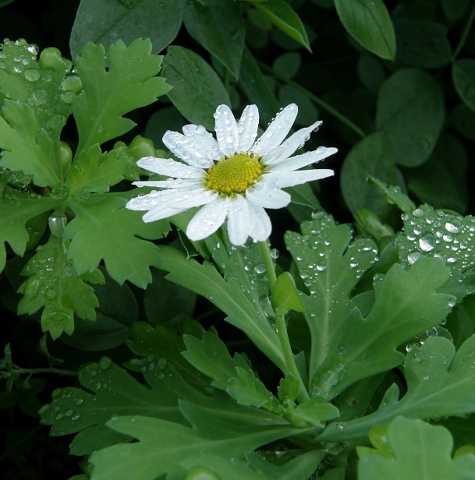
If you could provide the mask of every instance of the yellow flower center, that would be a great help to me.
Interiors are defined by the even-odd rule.
[[[259,157],[250,156],[246,154],[239,154],[221,160],[209,169],[205,178],[205,187],[216,192],[227,195],[244,192],[259,179],[264,172],[265,168]]]

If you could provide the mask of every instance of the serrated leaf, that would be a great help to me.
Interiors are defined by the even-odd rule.
[[[225,344],[216,335],[204,331],[202,340],[187,334],[184,339],[187,350],[182,353],[189,363],[214,380],[211,385],[225,391],[239,404],[260,407],[265,404],[276,400],[259,379],[241,355],[236,354],[232,358]]]
[[[299,269],[299,273],[310,295],[300,295],[307,310],[303,313],[309,327],[312,341],[309,363],[309,375],[312,379],[317,368],[324,360],[331,348],[337,349],[339,345],[336,340],[345,318],[358,304],[351,296],[362,275],[376,260],[377,249],[373,240],[360,238],[351,242],[352,233],[349,225],[336,225],[331,216],[322,213],[314,216],[314,220],[301,223],[302,235],[288,231],[285,236],[286,245]]]
[[[394,60],[396,52],[396,46],[394,30],[390,16],[382,0],[335,0],[335,6],[341,21],[350,35],[368,50],[384,59],[390,60]]]
[[[70,335],[74,332],[74,314],[88,320],[95,320],[96,316],[95,310],[99,304],[92,287],[84,282],[100,283],[104,281],[102,274],[96,270],[94,277],[88,273],[82,278],[76,274],[71,262],[67,257],[66,250],[63,240],[51,234],[47,244],[37,247],[37,253],[26,264],[20,274],[30,277],[17,289],[23,296],[18,305],[18,314],[32,314],[44,307],[41,317],[41,325],[44,332],[49,331],[53,339],[57,338],[64,332]]]
[[[403,362],[405,355],[395,350],[401,344],[439,324],[448,314],[452,308],[453,296],[436,292],[448,279],[449,271],[442,260],[423,257],[406,272],[398,263],[392,266],[380,284],[375,286],[375,303],[365,318],[356,307],[339,326],[338,330],[331,343],[339,347],[330,349],[325,359],[316,371],[311,383],[314,394],[326,400],[333,398],[351,384],[361,379],[389,370]]]
[[[263,3],[256,1],[252,2],[255,8],[260,11],[269,18],[272,23],[277,26],[280,30],[310,51],[311,53],[311,48],[305,28],[299,16],[285,0],[269,0]]]
[[[453,446],[453,440],[449,430],[441,426],[434,426],[420,420],[412,420],[397,416],[388,426],[386,431],[380,432],[372,442],[376,449],[364,448],[359,449],[358,478],[362,480],[378,480],[382,478],[393,480],[404,478],[410,480],[427,480],[442,479],[446,480],[475,479],[475,455],[466,454],[451,458]]]
[[[88,41],[104,45],[106,49],[119,38],[126,43],[130,43],[139,38],[150,38],[153,45],[153,52],[158,53],[174,40],[179,31],[182,21],[184,0],[162,0],[158,2],[154,0],[128,0],[123,2],[117,1],[111,2],[107,0],[82,0],[77,11],[70,39],[70,47],[73,60],[80,55],[83,48]]]
[[[169,91],[170,87],[163,78],[157,76],[160,70],[163,57],[151,54],[152,46],[150,40],[135,39],[128,47],[120,40],[109,47],[107,57],[107,66],[104,46],[90,43],[86,44],[80,57],[78,57],[76,67],[83,84],[83,92],[73,100],[73,114],[75,118],[79,134],[79,145],[77,151],[79,153],[97,143],[101,144],[122,135],[132,129],[136,125],[133,121],[122,116],[134,110],[150,104]]]
[[[15,171],[21,171],[33,177],[36,185],[41,186],[58,187],[61,183],[61,175],[59,163],[55,153],[53,141],[46,131],[38,124],[33,110],[29,105],[9,100],[5,100],[0,121],[0,146],[2,153],[0,165]]]
[[[452,70],[452,77],[455,88],[458,94],[465,104],[473,111],[475,111],[475,60],[471,59],[458,59],[453,63]]]
[[[191,258],[187,259],[185,255],[177,250],[167,246],[160,246],[161,261],[158,267],[169,272],[166,279],[183,286],[208,299],[227,315],[226,321],[243,331],[259,349],[265,353],[268,358],[280,368],[285,364],[278,337],[261,307],[256,308],[256,304],[251,301],[242,290],[240,284],[230,278],[227,282],[209,262],[199,263]]]
[[[70,174],[65,183],[69,186],[69,195],[76,196],[86,195],[92,192],[99,193],[108,192],[110,187],[120,182],[124,177],[125,173],[129,167],[129,162],[126,156],[119,156],[118,150],[102,153],[98,144],[95,144],[86,151],[82,150],[73,165]]]
[[[116,196],[110,196],[89,202],[76,199],[70,199],[68,204],[77,216],[65,228],[65,238],[71,241],[68,251],[68,257],[73,261],[76,271],[80,274],[94,270],[103,259],[110,276],[120,284],[127,280],[142,288],[151,282],[150,266],[157,266],[160,262],[160,254],[158,248],[152,243],[143,239],[157,239],[163,236],[169,229],[168,221],[160,221],[147,224],[143,222],[140,215],[125,208],[126,199]]]
[[[215,455],[229,461],[233,458],[242,459],[246,453],[275,440],[301,433],[306,430],[294,428],[280,418],[248,407],[242,407],[227,410],[223,416],[217,405],[210,404],[197,406],[187,402],[180,402],[181,411],[191,425],[190,427],[158,419],[138,416],[128,416],[109,421],[107,426],[121,433],[139,439],[139,442],[123,445],[115,445],[91,454],[90,461],[94,466],[94,478],[98,480],[114,479],[119,480],[131,479],[130,472],[134,472],[134,478],[144,480],[153,480],[164,474],[172,475],[178,478],[184,476],[188,470],[183,467],[188,464],[195,465],[197,460],[202,458],[203,452],[207,455]]]
[[[239,4],[233,1],[213,0],[209,0],[205,3],[195,0],[185,2],[184,24],[189,34],[201,45],[216,57],[231,73],[236,79],[239,75],[239,72],[245,37],[245,28],[241,13]],[[224,24],[227,28],[222,28]]]
[[[380,90],[377,102],[376,120],[377,128],[386,135],[393,148],[393,153],[396,163],[403,166],[414,167],[422,164],[428,159],[438,139],[444,120],[444,104],[441,88],[426,72],[416,69],[400,69],[384,82]]]
[[[0,205],[0,273],[5,268],[6,258],[6,252],[5,243],[8,243],[16,255],[23,256],[28,245],[29,237],[27,223],[30,219],[34,218],[43,213],[54,209],[57,204],[56,200],[50,197],[32,198],[18,192],[8,186],[1,187],[4,186],[0,183],[0,190],[2,190]],[[8,203],[5,201],[8,197]]]
[[[189,49],[179,46],[169,46],[163,64],[163,74],[173,89],[169,92],[168,96],[180,113],[190,122],[198,125],[202,125],[208,130],[214,130],[214,120],[213,115],[218,105],[223,104],[230,105],[229,96],[221,80],[216,73],[203,58]]]

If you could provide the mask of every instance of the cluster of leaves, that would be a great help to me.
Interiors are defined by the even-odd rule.
[[[21,297],[1,300],[18,314],[35,315],[56,342],[41,340],[51,366],[64,361],[49,355],[46,343],[79,372],[78,385],[58,388],[40,411],[42,424],[51,426],[51,436],[74,435],[69,454],[86,458],[76,479],[284,479],[475,478],[473,425],[475,417],[475,303],[475,218],[469,215],[474,203],[467,188],[475,128],[475,38],[471,32],[475,11],[470,1],[431,0],[397,1],[387,8],[382,0],[80,0],[70,35],[71,62],[55,48],[40,49],[24,40],[5,40],[0,51],[0,268]],[[307,185],[291,189],[290,215],[275,218],[273,238],[281,251],[276,285],[271,289],[259,245],[231,246],[224,231],[198,244],[161,240],[171,228],[166,220],[144,225],[140,214],[123,208],[135,193],[128,184],[143,174],[134,163],[144,155],[165,156],[160,136],[191,121],[212,130],[215,106],[228,103],[238,114],[247,103],[258,104],[262,128],[282,106],[292,102],[300,106],[296,127],[325,119],[319,142],[340,147],[340,155],[328,161],[338,172],[328,191]],[[23,412],[38,404],[36,385],[28,398],[19,394],[34,383],[21,377],[41,370],[20,368],[7,344],[0,372]],[[172,219],[182,231],[190,216],[186,213]],[[357,235],[345,220],[354,216]],[[144,108],[160,98],[159,107]],[[320,201],[334,216],[322,212]]]

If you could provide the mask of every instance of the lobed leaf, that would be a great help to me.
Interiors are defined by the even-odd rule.
[[[121,39],[109,47],[106,61],[105,48],[101,45],[96,45],[89,43],[85,45],[81,56],[77,58],[76,68],[83,84],[83,92],[73,101],[73,113],[78,129],[79,137],[78,154],[83,150],[87,150],[96,143],[101,144],[122,135],[132,129],[136,125],[133,121],[122,116],[134,110],[150,104],[169,91],[170,87],[163,78],[157,77],[161,67],[162,57],[151,54],[152,46],[151,41],[138,38],[127,47]]]
[[[80,274],[94,270],[99,264],[103,260],[110,276],[120,284],[127,280],[142,288],[151,282],[150,267],[159,265],[161,257],[158,248],[151,242],[144,239],[158,239],[168,232],[170,226],[166,220],[147,224],[142,221],[140,214],[124,208],[127,199],[117,196],[109,196],[90,201],[77,199],[69,199],[68,204],[76,215],[74,219],[68,223],[65,229],[65,238],[71,241],[68,250],[68,256],[73,262],[76,271]]]
[[[369,51],[384,59],[390,60],[394,60],[396,52],[396,46],[394,30],[389,14],[382,0],[335,0],[335,7],[342,23],[350,35]]]

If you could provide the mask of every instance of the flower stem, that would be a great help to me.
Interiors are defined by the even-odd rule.
[[[310,400],[310,398],[307,391],[296,364],[294,355],[290,343],[285,318],[285,312],[280,308],[276,308],[275,311],[276,325],[279,338],[286,366],[288,371],[293,377],[299,381],[301,388],[297,398],[300,403]]]
[[[271,255],[269,245],[267,241],[259,242],[267,274],[269,282],[271,293],[276,281],[276,276],[274,263]]]
[[[37,368],[31,369],[15,368],[14,372],[20,375],[25,374],[32,375],[42,373],[49,373],[61,375],[73,376],[77,377],[79,372],[72,370],[65,370],[57,368],[52,367],[50,368]]]
[[[473,6],[469,14],[465,27],[458,45],[457,45],[452,56],[452,61],[455,61],[459,54],[465,44],[472,27],[472,25],[475,19],[475,6]]]

